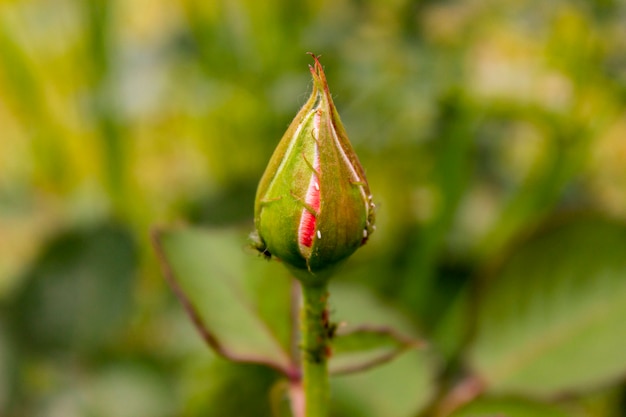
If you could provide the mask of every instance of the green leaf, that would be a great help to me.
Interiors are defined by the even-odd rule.
[[[290,306],[291,282],[277,263],[267,263],[243,250],[246,241],[244,236],[234,230],[215,230],[181,229],[154,233],[154,242],[167,279],[205,340],[216,352],[233,361],[266,364],[287,374],[293,369],[289,353],[291,321]]]
[[[550,396],[565,392],[581,391],[622,378],[626,373],[626,356],[624,352],[626,313],[626,231],[624,225],[596,218],[585,218],[563,224],[536,237],[520,248],[506,261],[494,280],[487,288],[479,308],[476,338],[469,356],[471,366],[491,391],[521,393]]]
[[[420,349],[423,345],[413,324],[401,313],[375,296],[365,288],[357,285],[330,281],[330,300],[331,320],[338,320],[339,324],[338,334],[332,342],[333,354],[330,360],[330,371],[338,375],[331,377],[335,415],[355,417],[395,417],[414,416],[428,401],[434,393],[434,364],[428,352]]]
[[[391,360],[408,349],[411,345],[410,341],[405,342],[398,338],[393,332],[382,329],[372,329],[366,327],[347,333],[343,333],[334,338],[332,342],[332,355],[330,363],[330,372],[333,374],[343,374],[357,372],[382,364]]]
[[[3,416],[33,415],[50,416],[61,415],[65,417],[94,416],[131,417],[140,416],[163,417],[176,415],[177,396],[172,394],[174,386],[173,381],[157,367],[147,364],[145,360],[135,361],[108,361],[94,369],[88,366],[74,367],[63,361],[30,363],[25,368],[40,377],[25,381],[29,386],[21,388],[26,390],[16,395],[16,404],[8,410],[3,410]],[[42,387],[42,377],[51,384]]]
[[[134,241],[126,229],[117,225],[104,224],[92,229],[63,232],[51,241],[24,278],[25,283],[13,301],[12,329],[15,333],[17,341],[26,349],[49,354],[50,350],[83,352],[98,350],[108,343],[112,343],[126,327],[132,307],[134,281],[137,265],[137,249]]]
[[[15,382],[14,380],[17,373],[15,371],[16,363],[16,359],[11,345],[11,341],[5,329],[4,323],[0,320],[0,410],[7,410],[11,397],[11,390],[12,386]]]
[[[358,372],[381,364],[391,360],[409,349],[415,349],[423,347],[416,330],[406,317],[390,306],[386,305],[364,288],[358,286],[331,282],[330,295],[331,321],[336,319],[338,328],[336,337],[332,338],[332,356],[330,362],[330,372],[334,374]]]
[[[297,349],[298,335],[292,322],[291,304],[293,284],[283,266],[276,262],[266,262],[242,250],[246,238],[233,230],[214,230],[182,229],[155,233],[155,245],[160,254],[166,276],[204,338],[218,353],[232,360],[267,364],[286,373],[292,372],[291,356],[298,355]],[[330,362],[331,373],[347,373],[361,370],[387,362],[408,349],[421,346],[416,331],[404,316],[383,303],[366,290],[356,286],[338,284],[331,287],[331,318],[339,320],[338,331],[333,344],[333,355]]]
[[[271,411],[270,397],[273,393],[273,387],[276,383],[277,373],[264,366],[236,363],[217,357],[213,357],[208,360],[194,361],[183,374],[184,387],[181,391],[180,408],[177,413],[171,415],[190,417],[223,417],[227,416],[240,417],[274,416]]]
[[[532,401],[526,399],[516,398],[486,398],[474,401],[452,414],[451,417],[492,417],[496,416],[517,417],[568,417],[571,416],[556,406]]]
[[[431,362],[425,353],[420,351],[410,350],[383,366],[356,374],[337,376],[331,379],[333,407],[334,411],[333,415],[351,417],[413,417],[427,404],[434,394],[434,370]]]

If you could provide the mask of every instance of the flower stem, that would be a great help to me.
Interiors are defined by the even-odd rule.
[[[327,364],[328,324],[327,299],[328,299],[327,284],[318,285],[302,285],[303,300],[301,313],[302,333],[302,364],[305,405],[305,417],[327,417],[328,413],[329,393],[328,370]]]

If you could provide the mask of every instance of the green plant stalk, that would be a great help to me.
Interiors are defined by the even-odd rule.
[[[302,284],[302,290],[303,298],[301,314],[302,338],[302,366],[305,407],[305,417],[327,417],[328,413],[329,394],[328,359],[327,351],[329,338],[328,329],[328,321],[327,302],[328,296],[327,285],[324,281],[322,285],[310,285]]]

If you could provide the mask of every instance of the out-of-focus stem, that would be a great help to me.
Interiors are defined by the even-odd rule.
[[[305,404],[303,388],[301,382],[292,382],[289,387],[289,396],[291,408],[291,412],[293,417],[305,417]]]

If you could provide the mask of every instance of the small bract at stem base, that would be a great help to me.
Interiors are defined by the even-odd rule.
[[[305,408],[305,417],[328,417],[329,404],[328,351],[329,334],[328,329],[328,312],[327,307],[328,293],[326,283],[317,286],[302,284],[302,308],[301,312],[302,342],[302,365]]]

